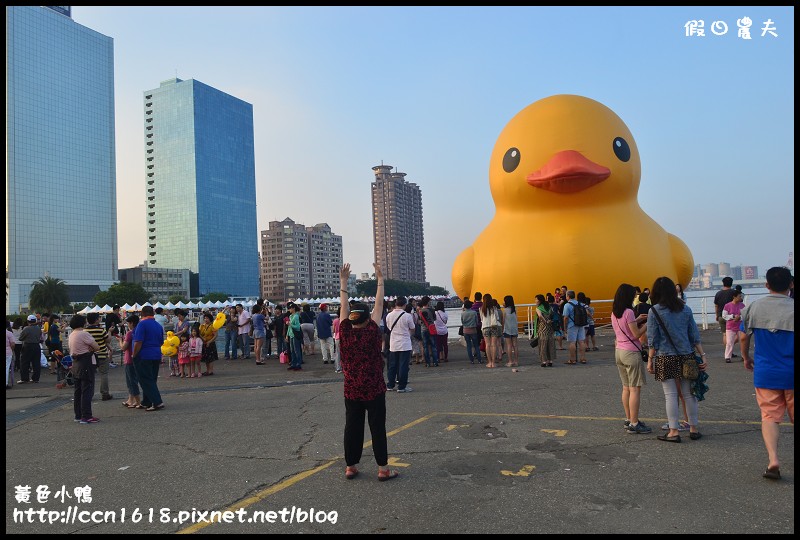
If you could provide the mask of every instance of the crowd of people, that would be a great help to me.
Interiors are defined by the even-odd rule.
[[[122,322],[118,307],[101,322],[98,314],[73,315],[64,334],[58,315],[42,314],[7,322],[6,386],[11,387],[17,367],[23,384],[40,382],[42,347],[46,347],[54,364],[64,357],[65,341],[71,358],[74,387],[74,420],[85,425],[99,422],[92,411],[96,375],[100,378],[100,398],[109,401],[108,368],[114,364],[112,342],[119,342],[128,394],[123,406],[155,412],[165,408],[158,387],[159,366],[169,361],[171,376],[190,378],[214,375],[218,334],[224,331],[224,359],[251,358],[250,337],[255,364],[261,365],[274,354],[283,355],[290,371],[301,371],[305,356],[314,355],[319,341],[323,364],[333,364],[335,372],[344,374],[345,418],[344,441],[347,479],[355,478],[363,444],[365,416],[372,434],[379,481],[397,477],[397,472],[387,468],[385,391],[413,392],[408,383],[411,362],[435,368],[448,360],[448,315],[441,301],[432,306],[429,296],[416,300],[400,296],[384,305],[382,272],[375,264],[378,288],[374,307],[348,299],[346,288],[350,265],[341,267],[342,292],[339,310],[334,316],[324,303],[315,314],[308,305],[271,306],[259,300],[250,312],[240,304],[223,311],[225,319],[218,331],[213,312],[203,312],[195,322],[183,309],[174,310],[174,320],[160,308],[144,307],[139,315],[131,314]],[[662,386],[667,419],[657,440],[679,444],[686,430],[690,440],[700,440],[698,404],[703,398],[702,386],[695,383],[709,367],[694,317],[680,285],[663,275],[654,281],[651,291],[622,282],[615,293],[610,320],[615,339],[615,361],[622,387],[621,399],[625,415],[624,430],[635,435],[653,432],[640,418],[641,389],[650,373]],[[744,306],[742,289],[733,288],[729,277],[715,299],[725,349],[724,362],[732,363],[734,346],[738,341],[745,369],[753,370],[757,402],[762,414],[762,433],[769,460],[763,477],[779,480],[778,427],[786,414],[793,424],[794,341],[793,336],[793,277],[787,268],[773,267],[767,273],[768,295]],[[587,363],[586,350],[596,350],[592,302],[586,295],[561,286],[552,294],[536,294],[532,344],[536,344],[541,367],[552,367],[557,350],[568,350],[567,364]],[[502,305],[490,295],[477,292],[473,300],[464,298],[460,321],[469,361],[496,368],[506,354],[506,367],[518,367],[519,322],[513,296],[504,296]],[[181,341],[175,360],[161,354],[167,324]],[[695,376],[687,375],[687,365],[695,367]]]

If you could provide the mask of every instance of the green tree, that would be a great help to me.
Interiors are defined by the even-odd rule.
[[[450,296],[450,294],[448,290],[442,287],[438,286],[432,286],[434,285],[430,286],[428,290],[430,295],[435,295]]]
[[[176,304],[181,301],[188,304],[189,300],[182,295],[180,294],[173,294],[168,297],[168,302],[173,302],[171,303]]]
[[[107,304],[111,306],[116,304],[123,305],[126,303],[132,305],[136,303],[143,304],[149,300],[150,295],[140,284],[128,282],[120,282],[114,284],[106,291],[100,291],[94,296],[93,301],[97,305],[102,306]]]
[[[226,293],[218,292],[209,292],[201,298],[201,302],[212,302],[221,301],[223,302],[227,300],[230,295]]]
[[[53,313],[69,309],[69,297],[67,284],[64,280],[47,276],[45,276],[34,282],[29,298],[29,306],[33,310]]]

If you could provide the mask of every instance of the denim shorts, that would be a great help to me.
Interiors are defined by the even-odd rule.
[[[254,330],[253,335],[254,339],[264,339],[266,336],[266,331]]]
[[[572,342],[585,340],[586,335],[585,332],[585,327],[572,326],[568,329],[567,334],[567,341]]]

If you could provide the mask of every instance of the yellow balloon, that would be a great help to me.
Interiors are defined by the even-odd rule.
[[[180,338],[176,336],[171,336],[173,337],[168,338],[168,344],[176,348],[180,346]]]

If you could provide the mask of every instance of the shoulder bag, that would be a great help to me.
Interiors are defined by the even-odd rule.
[[[699,376],[699,369],[693,353],[688,355],[680,355],[681,361],[681,366],[682,378],[692,381],[696,380]],[[665,332],[670,342],[677,353],[677,349],[665,325],[656,310],[656,306],[652,306],[648,313],[652,312],[656,317],[657,321]]]

